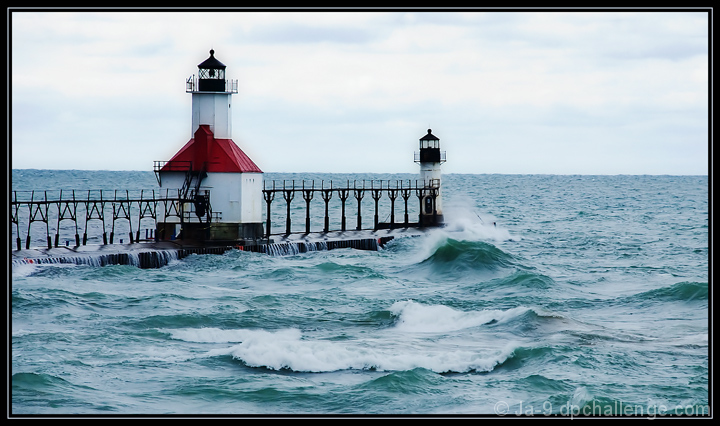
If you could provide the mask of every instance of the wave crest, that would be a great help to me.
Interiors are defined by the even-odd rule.
[[[461,241],[448,238],[442,243],[436,247],[432,253],[419,264],[429,267],[433,272],[449,274],[467,271],[492,271],[513,266],[514,260],[511,255],[491,244],[480,241]]]
[[[646,300],[681,301],[708,301],[708,282],[680,282],[670,286],[652,290],[633,296]]]

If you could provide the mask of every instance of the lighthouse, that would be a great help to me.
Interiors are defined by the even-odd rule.
[[[420,164],[420,178],[425,188],[420,195],[419,193],[421,206],[419,218],[420,222],[420,226],[437,226],[443,223],[441,187],[441,164],[446,161],[445,152],[440,151],[439,138],[432,134],[432,130],[428,129],[427,134],[419,139],[419,153],[415,153],[415,162]]]
[[[186,80],[186,92],[192,95],[191,139],[168,161],[156,161],[154,169],[160,187],[168,190],[168,196],[177,194],[178,201],[167,204],[158,211],[157,234],[159,239],[178,238],[205,241],[227,241],[254,240],[263,236],[262,213],[262,190],[263,172],[242,150],[232,139],[232,95],[237,93],[237,80],[226,80],[226,66],[214,56],[214,50],[210,50],[210,57],[198,65],[197,76],[193,75]]]

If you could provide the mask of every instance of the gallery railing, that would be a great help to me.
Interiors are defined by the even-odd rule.
[[[346,202],[352,194],[357,203],[357,222],[355,230],[371,229],[373,230],[423,226],[423,220],[419,217],[417,222],[410,222],[408,202],[413,194],[419,198],[421,214],[424,200],[430,196],[434,207],[434,200],[439,194],[440,185],[438,180],[427,181],[411,180],[347,180],[343,182],[327,181],[304,181],[287,180],[277,181],[264,181],[263,195],[266,203],[266,220],[265,231],[268,238],[272,233],[272,216],[271,206],[277,194],[281,194],[285,202],[285,234],[291,234],[291,202],[296,198],[296,194],[300,194],[305,202],[305,233],[311,233],[311,212],[310,205],[316,194],[320,194],[324,203],[324,224],[322,232],[330,232],[330,220],[329,203],[332,198],[337,196],[341,202],[340,209],[340,231],[347,231]],[[362,198],[369,193],[374,202],[374,219],[372,228],[363,228],[362,215]],[[390,201],[389,222],[383,223],[379,222],[379,200],[383,197],[387,197]],[[396,222],[395,213],[395,203],[399,196],[404,202],[404,216],[402,222]]]

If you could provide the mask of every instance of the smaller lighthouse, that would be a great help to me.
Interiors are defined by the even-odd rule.
[[[445,152],[440,150],[439,138],[432,134],[432,130],[428,129],[428,133],[419,140],[419,153],[415,153],[415,162],[420,164],[420,178],[426,188],[423,192],[421,201],[420,226],[440,226],[443,222],[441,187],[441,164],[445,162]]]
[[[234,241],[255,240],[263,236],[262,213],[262,190],[263,172],[238,146],[232,139],[232,127],[231,96],[237,92],[237,80],[226,80],[225,75],[226,66],[214,57],[214,50],[210,50],[210,57],[198,65],[198,77],[192,76],[186,80],[186,92],[192,94],[192,138],[167,162],[156,162],[155,171],[161,187],[176,190],[181,201],[175,206],[166,206],[164,211],[158,213],[158,236],[166,239],[176,237],[194,240]]]

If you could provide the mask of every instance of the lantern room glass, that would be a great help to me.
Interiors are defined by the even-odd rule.
[[[439,140],[434,140],[424,139],[420,141],[420,149],[437,148],[439,148]]]
[[[198,73],[200,79],[213,79],[224,80],[224,69],[206,68],[200,68]]]

